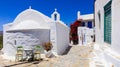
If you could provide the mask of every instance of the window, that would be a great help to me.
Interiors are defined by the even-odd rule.
[[[85,22],[82,22],[82,26],[85,26]]]
[[[101,15],[99,10],[98,14],[99,24],[99,29],[101,29]]]
[[[57,19],[57,14],[54,14],[55,22]]]
[[[104,8],[104,41],[107,43],[111,44],[111,1],[107,3]]]
[[[92,21],[89,21],[87,26],[88,28],[92,28]]]
[[[16,40],[14,40],[14,44],[16,45]]]

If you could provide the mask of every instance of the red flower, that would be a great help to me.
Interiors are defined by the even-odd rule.
[[[70,26],[70,40],[78,40],[77,29],[79,26],[83,26],[82,25],[81,21],[77,21],[79,20],[76,21],[72,24]]]

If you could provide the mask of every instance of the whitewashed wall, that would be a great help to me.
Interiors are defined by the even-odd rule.
[[[57,41],[57,51],[58,55],[63,53],[69,45],[69,28],[68,27],[64,25],[59,22],[56,23],[56,27]]]
[[[119,53],[120,53],[120,0],[113,0],[112,3],[112,49]]]
[[[120,1],[118,0],[113,0],[112,3],[112,8],[111,6],[112,12],[111,10],[112,14],[111,12],[112,16],[112,22],[111,20],[112,26],[112,27],[111,31],[112,29],[111,33],[112,31],[111,36],[112,36],[111,39],[111,48],[117,52],[120,52],[119,46],[120,48],[119,40],[120,42],[120,35],[119,28],[120,22],[119,24],[120,18],[119,20],[120,16]],[[96,35],[95,33],[96,37],[96,43],[100,44],[103,43],[104,43],[104,6],[111,0],[103,0],[105,1],[101,0],[96,0],[95,5],[95,27]],[[99,28],[99,23],[98,12],[100,12],[101,16],[101,25],[100,26],[102,27]]]
[[[42,45],[43,43],[51,41],[50,40],[50,30],[44,29],[40,29],[42,30],[26,30],[18,31],[14,31],[6,32],[5,30],[4,37],[5,35],[4,40],[4,44],[3,49],[2,49],[5,54],[3,55],[7,55],[5,56],[9,58],[7,59],[11,58],[9,59],[15,59],[15,55],[17,48],[17,46],[21,46],[21,44],[24,48],[25,49],[31,49],[35,47],[37,45],[43,46]],[[43,54],[43,47],[41,50]],[[25,55],[24,56],[25,58]]]
[[[22,12],[17,16],[13,22],[9,24],[5,24],[4,27],[3,32],[4,30],[3,39],[3,47],[2,51],[4,52],[4,57],[6,54],[6,57],[4,58],[15,59],[16,46],[21,45],[25,48],[23,49],[28,49],[34,47],[36,45],[43,45],[41,44],[47,42],[51,41],[53,45],[53,49],[52,50],[53,54],[62,54],[65,50],[69,44],[69,30],[67,26],[59,20],[59,22],[57,22],[46,16],[38,11],[35,10],[30,8],[31,9],[28,9]]]
[[[93,38],[91,38],[92,35],[93,37],[94,33],[93,29],[92,29],[85,27],[78,27],[78,35],[79,45],[87,45],[89,43],[93,42]],[[83,42],[82,43],[82,41],[83,41]]]
[[[120,0],[112,0],[112,5],[111,3],[112,7],[111,8],[112,12],[111,10],[112,14],[111,12],[112,19],[111,24],[112,22],[112,26],[111,33],[112,31],[111,36],[112,36],[111,39],[111,43],[110,47],[107,47],[109,48],[105,50],[109,52],[104,52],[105,59],[106,61],[111,63],[115,65],[115,67],[119,67],[120,60],[116,57],[119,56],[120,56],[120,47],[119,49],[120,45],[120,30],[119,32],[120,24]],[[104,10],[104,6],[111,0],[96,0],[95,5],[95,25],[96,23],[95,27],[96,35],[95,33],[96,37],[96,43],[100,44],[101,45],[103,46],[104,45],[106,44],[103,44],[103,45],[101,43],[104,43]],[[99,28],[99,23],[98,14],[96,13],[100,12],[101,14],[101,28]]]
[[[52,51],[53,54],[56,55],[57,55],[57,39],[56,32],[57,34],[56,29],[56,23],[54,22],[55,23],[50,23],[50,29],[51,27],[50,34],[50,41],[51,41],[53,46]]]
[[[13,49],[13,47],[11,45],[9,46],[9,44],[6,44],[7,39],[6,38],[7,38],[7,34],[6,31],[7,29],[9,29],[10,27],[12,27],[12,23],[8,23],[8,24],[3,25],[3,49],[2,50],[5,56],[7,56],[7,53],[11,53],[9,52],[10,50],[9,48]],[[6,48],[5,47],[6,47]],[[14,51],[14,50],[13,51]],[[12,51],[11,51],[12,52]],[[9,55],[8,55],[9,56]],[[12,58],[13,58],[13,57]]]
[[[111,0],[96,0],[95,5],[95,35],[96,39],[95,37],[96,41],[95,39],[96,43],[101,44],[105,43],[104,42],[104,6]],[[99,22],[98,14],[100,11],[101,19]],[[99,28],[99,24],[101,24],[100,26]]]
[[[66,26],[58,22],[53,22],[55,23],[50,23],[50,30],[48,29],[30,30],[26,30],[12,31],[8,31],[7,33],[7,30],[13,25],[4,25],[4,42],[3,49],[2,49],[5,54],[3,54],[7,57],[9,58],[7,59],[13,59],[11,60],[15,59],[15,55],[17,47],[17,46],[22,45],[24,48],[25,49],[33,48],[35,45],[42,45],[43,43],[51,41],[53,45],[53,46],[52,50],[53,54],[58,55],[62,54],[65,51],[69,44],[69,28]],[[16,44],[15,42],[16,40]],[[42,51],[43,53],[43,50]]]

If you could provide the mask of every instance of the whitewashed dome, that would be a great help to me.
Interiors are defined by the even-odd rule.
[[[36,10],[30,8],[20,13],[13,22],[13,24],[14,24],[12,28],[8,29],[11,30],[16,30],[29,29],[49,29],[50,25],[49,24],[54,21],[52,19],[48,17]]]

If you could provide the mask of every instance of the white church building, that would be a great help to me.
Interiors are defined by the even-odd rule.
[[[13,22],[6,24],[3,25],[3,48],[2,50],[4,54],[4,57],[8,59],[15,59],[15,54],[17,49],[17,45],[18,46],[22,45],[24,48],[25,49],[32,48],[37,45],[41,45],[41,47],[43,43],[47,42],[51,42],[53,46],[52,51],[53,54],[58,55],[62,54],[68,46],[69,44],[69,29],[67,25],[63,23],[60,19],[60,15],[55,8],[55,12],[51,15],[51,18],[50,18],[47,16],[38,11],[33,9],[30,6],[30,8],[25,10],[18,15]]]
[[[119,31],[120,25],[120,0],[96,0],[95,3],[95,31],[96,39],[95,37],[96,41],[95,39],[97,45],[99,45],[99,47],[102,51],[102,54],[101,54],[106,62],[109,64],[111,64],[115,67],[120,67],[120,29]],[[110,67],[109,65],[108,67]]]

